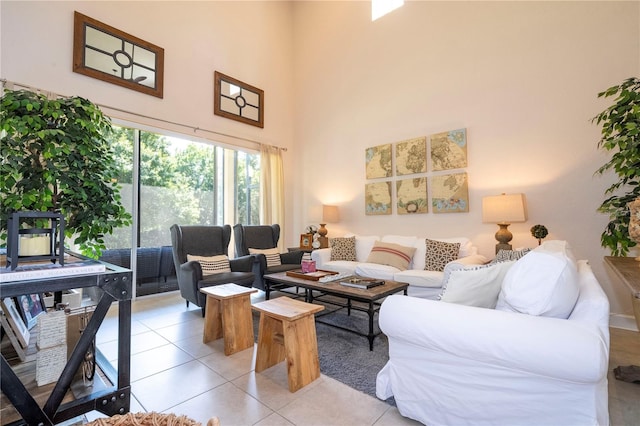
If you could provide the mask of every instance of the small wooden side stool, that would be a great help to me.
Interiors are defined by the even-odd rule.
[[[254,304],[253,309],[261,313],[260,318],[255,370],[258,373],[282,361],[286,358],[289,390],[295,392],[320,377],[320,372],[314,314],[324,309],[324,306],[316,305],[285,297],[280,297]]]
[[[201,292],[207,295],[203,341],[205,343],[224,337],[224,355],[229,355],[252,347],[254,343],[253,322],[251,308],[250,294],[259,290],[245,287],[234,284],[224,284],[222,285],[200,288]]]

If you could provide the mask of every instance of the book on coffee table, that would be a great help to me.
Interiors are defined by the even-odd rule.
[[[384,280],[368,278],[351,278],[340,282],[341,285],[357,288],[363,289],[367,289],[385,284]]]

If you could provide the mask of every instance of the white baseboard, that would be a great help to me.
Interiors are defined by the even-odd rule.
[[[634,316],[629,315],[615,314],[610,314],[610,327],[618,328],[623,329],[634,331],[639,331]]]

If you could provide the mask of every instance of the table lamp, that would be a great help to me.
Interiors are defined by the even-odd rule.
[[[328,248],[328,238],[326,237],[328,233],[326,226],[327,223],[335,223],[339,221],[339,211],[337,206],[329,205],[323,205],[322,223],[320,223],[320,227],[318,231],[319,237],[321,244],[321,248]]]
[[[494,223],[498,224],[499,228],[495,235],[498,244],[496,244],[496,254],[500,249],[508,250],[512,250],[512,246],[509,243],[513,237],[512,233],[508,230],[508,226],[513,223],[526,221],[524,194],[503,194],[501,195],[483,197],[482,203],[483,223]]]

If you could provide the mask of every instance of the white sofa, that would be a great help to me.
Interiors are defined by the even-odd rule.
[[[384,400],[393,396],[401,414],[429,425],[497,424],[506,425],[609,425],[607,379],[609,348],[609,302],[587,261],[567,261],[561,274],[558,268],[547,266],[542,247],[514,262],[498,288],[499,294],[496,309],[491,309],[402,296],[390,296],[382,304],[379,319],[380,328],[389,338],[389,361],[377,375],[377,396]]]
[[[425,270],[426,238],[410,236],[387,235],[380,237],[355,235],[355,249],[356,261],[338,260],[331,260],[331,247],[312,251],[311,257],[316,263],[316,268],[326,270],[388,280],[392,280],[409,283],[408,295],[423,298],[436,299],[442,291],[443,271]],[[404,270],[388,265],[366,262],[376,241],[397,244],[408,247],[415,247],[415,252],[408,268]],[[479,255],[477,249],[468,238],[462,237],[458,238],[432,238],[432,240],[450,243],[460,243],[458,258],[450,268],[458,268],[470,264],[481,264],[487,261],[486,257]],[[354,235],[348,233],[347,238]]]

